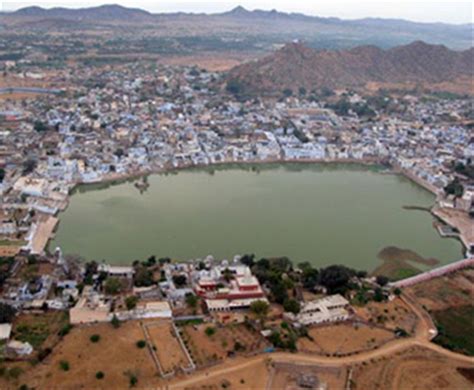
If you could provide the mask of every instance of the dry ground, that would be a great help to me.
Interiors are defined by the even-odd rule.
[[[435,352],[419,347],[413,347],[408,350],[363,364],[358,365],[354,370],[352,378],[355,390],[377,389],[384,390],[396,390],[401,389],[405,390],[426,389],[434,390],[437,389],[456,390],[473,389],[474,383],[471,382],[456,369],[460,367],[469,367],[464,363],[460,363],[453,359],[442,356]]]
[[[220,390],[224,389],[231,390],[264,390],[269,377],[269,370],[268,363],[262,361],[258,361],[251,366],[218,376],[211,379],[200,380],[190,385],[182,387],[177,386],[176,389],[185,390]]]
[[[354,309],[358,317],[359,317],[366,321],[383,327],[390,330],[394,330],[397,328],[402,328],[411,334],[414,330],[417,323],[417,316],[400,298],[396,298],[392,301],[388,302],[376,302],[372,301],[362,307],[355,307]]]
[[[147,327],[153,346],[155,346],[157,355],[163,370],[165,373],[170,371],[177,370],[181,367],[189,367],[189,362],[178,340],[175,335],[172,327],[170,321],[161,321],[150,323]]]
[[[372,349],[386,342],[395,338],[393,332],[361,324],[357,325],[347,324],[340,324],[321,327],[312,327],[308,332],[313,340],[306,338],[300,338],[297,343],[298,351],[322,354],[326,355],[354,353]]]
[[[307,375],[314,376],[319,380],[321,385],[325,385],[327,389],[343,389],[346,381],[347,373],[347,369],[344,367],[322,367],[314,365],[290,364],[276,364],[273,371],[268,387],[272,389],[285,390],[295,390],[300,389],[297,384],[297,378],[302,375]]]
[[[136,342],[144,338],[143,331],[137,321],[123,322],[119,329],[114,329],[109,323],[96,324],[88,326],[75,327],[42,363],[29,367],[20,377],[17,381],[0,382],[0,389],[17,389],[20,384],[26,384],[37,389],[92,389],[97,388],[126,389],[129,385],[129,379],[125,373],[131,372],[138,376],[138,386],[157,386],[160,382],[151,356],[147,348],[140,349],[136,347]],[[67,361],[70,366],[69,371],[65,371],[60,368],[60,361]],[[94,334],[100,335],[100,341],[96,343],[90,342],[90,336]],[[96,379],[95,374],[99,371],[103,371],[106,376],[101,380]]]
[[[406,289],[411,295],[415,296],[420,304],[430,311],[437,311],[446,309],[452,307],[468,305],[474,303],[474,269],[468,268],[440,277],[409,287]]]
[[[236,341],[243,347],[237,352],[246,353],[256,351],[262,351],[267,345],[266,341],[258,334],[252,330],[249,330],[244,324],[230,325],[222,328],[214,327],[215,331],[213,335],[209,336],[205,334],[206,328],[212,326],[209,324],[202,324],[198,325],[187,325],[182,328],[183,341],[186,343],[197,366],[203,366],[223,360],[231,353],[235,350]]]

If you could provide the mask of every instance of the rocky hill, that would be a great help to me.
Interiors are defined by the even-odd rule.
[[[461,77],[470,77],[472,90],[474,48],[464,51],[453,51],[441,45],[431,45],[418,41],[410,44],[386,50],[373,46],[362,46],[347,50],[316,50],[299,43],[289,43],[281,49],[259,60],[237,66],[228,73],[227,80],[233,87],[249,94],[279,94],[287,88],[295,92],[300,88],[308,89],[360,87],[370,83],[439,83],[455,80]]]

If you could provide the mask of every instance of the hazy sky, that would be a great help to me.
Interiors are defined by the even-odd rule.
[[[32,5],[38,5],[46,8],[58,6],[72,7],[76,8],[99,5],[106,3],[115,3],[127,6],[146,9],[152,12],[175,12],[179,11],[194,12],[204,12],[209,13],[226,11],[238,5],[242,5],[248,9],[275,9],[288,12],[296,12],[327,17],[332,16],[347,19],[352,19],[368,17],[399,18],[424,22],[472,23],[474,18],[472,1],[417,1],[403,0],[393,1],[361,0],[343,1],[287,0],[274,0],[270,1],[260,0],[249,1],[245,0],[235,1],[223,0],[219,1],[213,0],[206,1],[200,0],[177,0],[173,1],[167,0],[162,1],[146,0],[39,0],[0,1],[0,7],[4,12]]]

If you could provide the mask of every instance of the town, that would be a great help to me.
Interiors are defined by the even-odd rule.
[[[317,358],[346,358],[360,353],[372,356],[397,342],[416,348],[427,347],[433,355],[440,352],[428,342],[434,339],[447,346],[445,331],[426,315],[432,303],[418,286],[435,284],[441,278],[461,280],[460,301],[467,304],[472,295],[474,240],[474,138],[472,132],[472,100],[463,96],[380,91],[370,94],[353,90],[283,90],[279,98],[241,99],[234,85],[224,83],[222,73],[193,66],[176,66],[144,61],[117,65],[69,67],[51,70],[37,66],[33,60],[0,61],[4,78],[19,86],[0,89],[0,185],[2,218],[0,226],[0,386],[28,389],[29,381],[42,389],[60,383],[78,384],[70,375],[79,364],[87,373],[86,384],[109,380],[118,387],[171,385],[191,389],[193,375],[247,358],[259,370],[268,369],[267,357],[275,356],[272,378],[264,383],[239,372],[227,377],[211,370],[217,388],[244,387],[251,380],[255,389],[284,381],[279,373],[291,371],[278,356],[299,351]],[[399,282],[337,265],[316,269],[308,263],[294,264],[287,258],[256,259],[252,254],[237,255],[231,259],[215,259],[212,255],[199,259],[173,259],[152,253],[148,259],[130,259],[130,266],[117,266],[94,260],[84,262],[49,245],[74,189],[81,185],[134,179],[138,190],[146,190],[146,175],[194,167],[228,164],[288,163],[353,163],[385,166],[387,174],[403,174],[436,195],[436,204],[430,211],[439,219],[437,225],[440,235],[460,238],[465,248],[465,259],[438,272]],[[359,366],[313,371],[297,365],[293,380],[301,388],[321,388],[323,383],[346,389],[354,378],[362,378],[362,359]],[[88,349],[103,361],[118,358],[117,367],[89,363]],[[461,344],[448,346],[457,352],[466,352]],[[28,365],[40,368],[42,374],[36,377]]]

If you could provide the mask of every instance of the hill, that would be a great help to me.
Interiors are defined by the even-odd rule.
[[[94,22],[95,27],[111,33],[115,36],[127,34],[120,29],[124,23],[136,25],[136,31],[145,32],[147,37],[186,39],[196,42],[213,42],[213,47],[199,47],[199,50],[213,49],[217,46],[233,50],[242,45],[252,51],[270,51],[276,46],[295,39],[303,40],[312,48],[344,49],[364,45],[375,45],[384,49],[420,40],[434,44],[443,44],[451,48],[464,49],[472,46],[472,24],[456,25],[437,23],[419,23],[402,20],[374,19],[346,20],[306,15],[298,13],[287,13],[274,10],[248,10],[242,7],[237,7],[227,12],[215,14],[198,14],[179,12],[171,14],[163,13],[154,14],[138,9],[133,9],[115,5],[105,5],[97,7],[80,9],[28,7],[9,13],[0,13],[0,32],[3,26],[11,26],[26,32],[32,30],[54,31],[57,24],[63,31],[68,25],[54,20],[72,20],[80,24],[71,24],[71,30],[75,31],[81,28],[86,31],[91,28],[90,21]],[[141,36],[134,33],[134,37]]]
[[[151,19],[151,15],[149,12],[139,9],[128,8],[118,5],[102,5],[102,6],[78,9],[58,8],[45,9],[37,6],[23,8],[8,15],[10,18],[35,20],[46,19],[50,20],[55,19],[82,21],[128,21],[137,22]]]
[[[431,45],[418,41],[411,44],[384,50],[374,46],[363,46],[347,50],[316,50],[299,43],[289,43],[281,49],[259,60],[240,65],[232,69],[227,76],[227,83],[232,82],[234,87],[247,94],[279,94],[287,88],[295,92],[300,88],[308,90],[326,88],[362,87],[370,83],[393,83],[430,84],[452,81],[462,77],[472,77],[474,49],[463,51],[453,51],[441,45]]]

